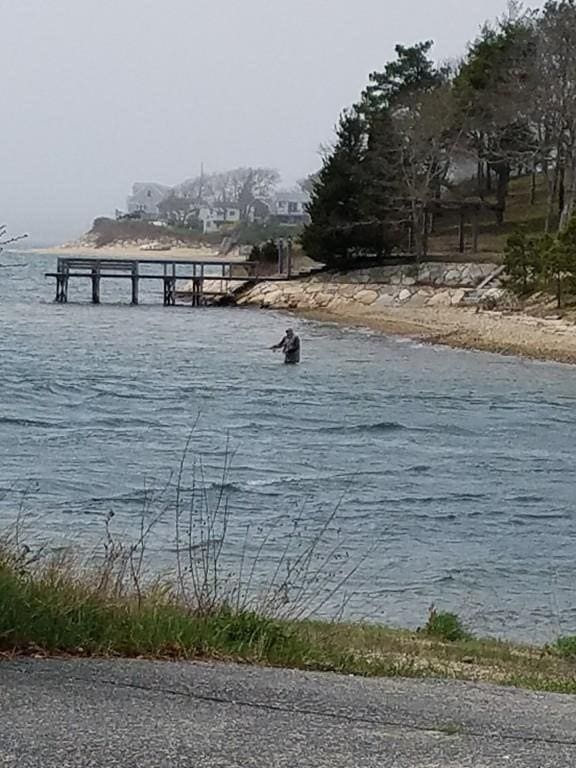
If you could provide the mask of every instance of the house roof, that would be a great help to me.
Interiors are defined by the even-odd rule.
[[[309,200],[309,195],[301,190],[282,190],[278,192],[274,195],[274,202],[290,202],[307,203]]]
[[[170,188],[167,186],[154,182],[134,182],[132,189],[132,194],[136,195],[142,192],[142,191],[153,190],[159,194],[165,194],[169,192]]]

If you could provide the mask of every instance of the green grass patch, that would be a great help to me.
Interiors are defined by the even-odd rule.
[[[296,656],[301,657],[305,650],[300,639],[287,624],[246,611],[234,612],[225,606],[206,615],[192,611],[166,591],[152,591],[140,597],[133,595],[115,596],[100,588],[91,573],[84,580],[75,573],[68,574],[59,568],[33,574],[20,573],[14,568],[5,565],[0,568],[0,651],[42,651],[52,654],[151,656],[175,658],[192,658],[218,655],[257,661],[268,659],[271,663],[288,663]]]
[[[558,639],[554,647],[555,651],[563,658],[576,660],[576,636],[566,636]]]
[[[448,612],[439,612],[432,608],[424,631],[428,636],[449,642],[463,641],[472,639],[471,634],[464,628],[460,619],[456,614]]]
[[[182,602],[168,585],[154,584],[143,593],[116,592],[93,571],[79,570],[67,562],[24,568],[15,560],[0,560],[0,651],[8,653],[60,655],[143,657],[167,659],[215,659],[370,676],[439,677],[486,681],[552,691],[576,693],[575,639],[569,637],[551,649],[540,649],[496,641],[473,639],[453,614],[436,613],[434,623],[421,632],[400,631],[373,625],[280,619],[223,605],[202,613]]]
[[[489,211],[482,212],[479,219],[479,253],[472,253],[472,229],[470,221],[466,226],[466,251],[464,256],[458,253],[459,238],[458,233],[458,214],[450,211],[443,212],[438,218],[435,229],[429,240],[429,253],[439,255],[443,254],[458,260],[464,259],[481,262],[486,260],[500,262],[508,237],[520,227],[528,234],[544,234],[547,211],[547,183],[544,175],[538,175],[536,182],[536,192],[533,202],[531,192],[531,177],[524,176],[511,179],[504,220],[503,224],[498,224],[495,215]],[[456,190],[455,199],[466,196],[466,183]],[[495,195],[486,195],[486,202],[496,202]],[[557,216],[551,221],[552,229],[557,225]],[[474,193],[471,199],[477,199]]]

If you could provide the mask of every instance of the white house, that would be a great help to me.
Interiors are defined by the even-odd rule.
[[[161,201],[166,198],[170,191],[169,187],[153,182],[138,182],[133,185],[131,196],[127,199],[127,208],[129,213],[141,213],[150,216],[157,216],[159,212],[158,206]]]
[[[306,207],[309,201],[309,195],[300,189],[282,191],[278,192],[273,198],[271,208],[271,217],[279,223],[290,224],[296,224],[305,223],[308,219]]]
[[[206,204],[198,207],[198,218],[201,223],[203,233],[207,234],[221,231],[223,228],[239,223],[240,219],[240,211],[239,207],[232,204],[218,204],[210,205]]]

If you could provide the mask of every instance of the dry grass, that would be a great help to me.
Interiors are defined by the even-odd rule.
[[[444,642],[421,633],[352,624],[330,625],[315,623],[302,628],[308,642],[315,648],[322,648],[326,659],[342,659],[339,671],[369,676],[381,676],[436,677],[489,682],[541,690],[576,693],[576,663],[570,658],[562,658],[554,648],[539,648],[492,640],[471,639],[458,642]]]
[[[429,636],[424,632],[409,632],[371,625],[278,618],[224,602],[207,607],[195,606],[179,595],[178,585],[156,580],[138,592],[122,588],[108,565],[86,570],[69,559],[27,564],[26,559],[5,551],[0,560],[0,653],[27,654],[140,657],[171,659],[223,659],[249,663],[337,672],[365,676],[439,677],[491,682],[540,690],[576,693],[576,664],[571,655],[564,659],[559,648],[536,648],[492,640],[468,639],[451,643]]]
[[[236,573],[225,558],[230,522],[226,493],[229,458],[223,464],[221,486],[212,494],[208,491],[201,464],[194,463],[190,476],[185,475],[192,432],[173,482],[146,503],[138,536],[128,543],[114,536],[108,516],[100,556],[82,561],[70,554],[55,556],[23,546],[18,525],[0,541],[0,653],[140,657],[171,659],[218,659],[367,676],[441,677],[488,681],[543,690],[576,693],[576,639],[565,639],[551,648],[538,648],[491,640],[479,640],[468,634],[455,615],[432,612],[422,631],[413,632],[366,624],[313,620],[329,602],[345,605],[346,586],[364,559],[353,562],[341,556],[346,543],[332,534],[344,497],[319,525],[308,531],[304,507],[293,522],[292,532],[279,552],[275,525],[264,531],[252,559],[244,550]],[[160,577],[145,544],[167,513],[174,518],[176,553],[172,576]],[[267,561],[269,545],[276,547],[275,565],[265,584],[255,589],[254,573]]]
[[[500,263],[507,239],[520,225],[530,233],[543,233],[545,224],[547,191],[545,178],[541,175],[537,180],[535,204],[531,205],[531,177],[515,178],[511,180],[504,225],[498,226],[494,214],[487,212],[481,215],[479,233],[479,252],[473,255],[471,247],[472,238],[470,224],[467,228],[466,257],[474,261],[488,261]],[[438,218],[435,234],[430,237],[429,246],[430,253],[437,255],[450,254],[457,260],[463,258],[458,252],[458,214],[448,213]]]

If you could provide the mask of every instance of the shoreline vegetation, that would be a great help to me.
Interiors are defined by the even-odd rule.
[[[145,658],[165,660],[225,661],[372,677],[431,677],[474,681],[539,690],[576,694],[576,636],[567,636],[543,647],[475,636],[457,614],[432,606],[416,630],[393,629],[382,624],[345,620],[345,607],[357,597],[352,586],[369,553],[352,556],[338,518],[345,507],[345,497],[315,521],[307,519],[305,504],[293,519],[281,518],[253,529],[232,518],[227,496],[231,456],[228,443],[219,483],[206,482],[200,457],[191,455],[192,429],[177,469],[163,488],[146,496],[139,524],[126,532],[111,511],[104,519],[103,535],[95,547],[82,550],[25,543],[27,523],[21,511],[10,529],[0,532],[0,658],[20,655]],[[158,526],[170,534],[168,569],[160,573],[157,554],[150,548]]]
[[[147,658],[166,660],[217,660],[372,677],[441,677],[563,693],[576,693],[576,639],[565,638],[550,646],[541,648],[490,639],[477,639],[466,631],[456,615],[432,611],[425,626],[419,631],[398,630],[376,625],[322,621],[275,616],[273,611],[260,611],[222,601],[203,608],[184,599],[174,584],[159,580],[131,589],[118,569],[107,562],[98,567],[84,567],[69,558],[28,564],[22,554],[4,545],[0,555],[0,658],[20,655]]]

